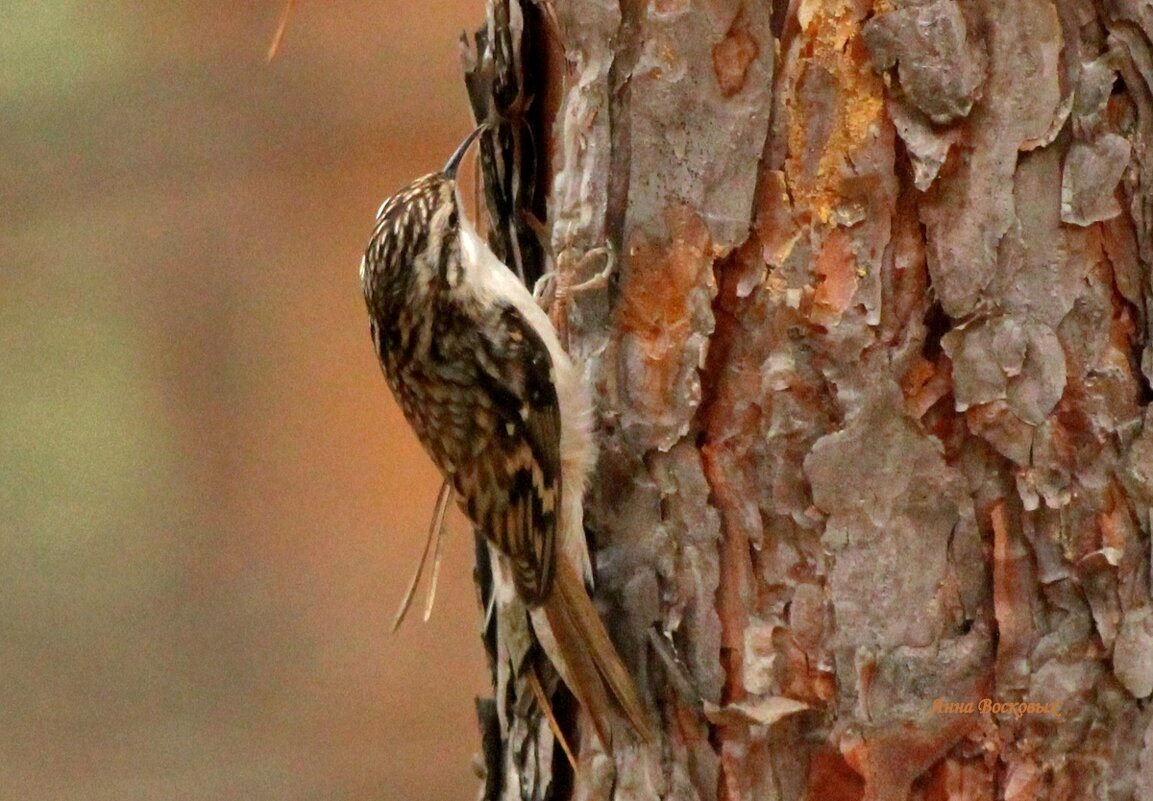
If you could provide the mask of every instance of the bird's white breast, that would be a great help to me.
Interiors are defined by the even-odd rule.
[[[593,417],[591,399],[579,372],[560,343],[554,326],[523,283],[490,249],[462,213],[460,219],[461,258],[466,277],[465,284],[477,293],[479,302],[507,301],[517,309],[541,338],[550,353],[560,413],[561,431],[561,514],[558,534],[564,556],[591,582],[592,572],[583,525],[583,496],[595,459],[595,445],[592,438]]]

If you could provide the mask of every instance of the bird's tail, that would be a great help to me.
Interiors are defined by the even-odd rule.
[[[623,664],[581,579],[565,560],[558,560],[552,590],[535,615],[542,613],[547,620],[550,638],[543,632],[537,632],[548,652],[550,644],[557,651],[552,657],[566,683],[590,718],[599,738],[606,748],[611,748],[610,726],[611,714],[622,715],[639,739],[647,742],[652,736],[645,710],[641,703],[631,676]]]

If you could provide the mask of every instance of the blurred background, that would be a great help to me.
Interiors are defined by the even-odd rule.
[[[44,1],[6,4],[0,28],[0,480],[0,799],[51,801],[389,799],[472,799],[477,791],[470,760],[478,746],[472,698],[487,689],[471,573],[471,536],[455,511],[434,620],[388,635],[388,626],[421,547],[439,482],[390,398],[372,353],[356,270],[380,201],[410,179],[439,167],[470,126],[459,66],[459,34],[483,22],[483,0],[299,2],[276,61],[263,63],[284,0],[237,4]]]

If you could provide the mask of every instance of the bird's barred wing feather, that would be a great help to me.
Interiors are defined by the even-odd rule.
[[[545,599],[551,589],[553,556],[561,488],[560,445],[560,415],[551,361],[546,345],[516,308],[508,304],[492,310],[500,318],[484,328],[476,350],[477,378],[491,404],[492,426],[474,446],[473,458],[457,468],[452,481],[469,517],[509,560],[520,595],[533,605]]]

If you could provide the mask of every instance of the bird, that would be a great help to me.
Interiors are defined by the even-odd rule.
[[[588,591],[594,577],[583,524],[584,494],[596,460],[592,400],[580,373],[562,346],[555,328],[524,283],[494,254],[463,211],[456,175],[469,145],[486,129],[483,124],[463,140],[442,170],[417,178],[382,203],[359,270],[374,346],[387,383],[411,428],[445,479],[465,516],[482,532],[495,556],[497,592],[514,593],[527,607],[536,639],[591,721],[599,742],[611,750],[613,719],[622,719],[641,742],[651,738],[647,715],[632,678],[609,637]]]

